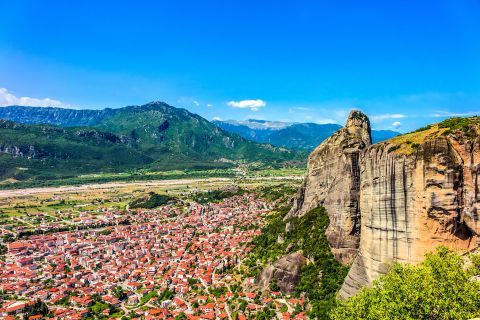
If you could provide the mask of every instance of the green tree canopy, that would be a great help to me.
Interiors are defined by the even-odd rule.
[[[480,270],[477,266],[468,269],[463,258],[445,247],[439,247],[436,252],[427,254],[425,260],[417,266],[397,263],[393,265],[388,273],[375,281],[372,286],[361,290],[359,294],[339,304],[331,313],[331,319],[337,320],[362,319],[368,320],[389,319],[409,320],[428,319],[450,319],[454,320],[469,319],[480,316],[480,282],[471,277],[480,274]]]

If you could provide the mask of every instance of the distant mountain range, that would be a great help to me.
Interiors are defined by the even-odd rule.
[[[275,146],[284,147],[291,149],[312,150],[320,144],[320,143],[342,127],[337,124],[296,123],[290,122],[269,121],[250,119],[245,121],[238,121],[234,120],[222,121],[214,120],[213,123],[226,131],[238,134],[243,137],[250,140],[261,143],[269,143]],[[389,130],[372,130],[372,139],[374,143],[389,139],[401,133]]]
[[[222,129],[203,118],[184,109],[176,108],[162,102],[153,102],[140,106],[130,106],[118,109],[84,110],[14,106],[0,108],[0,133],[0,178],[31,179],[51,179],[95,172],[117,172],[131,169],[146,168],[154,170],[212,168],[226,167],[241,162],[257,162],[275,165],[293,161],[305,161],[306,153],[289,150],[267,144],[259,144]]]

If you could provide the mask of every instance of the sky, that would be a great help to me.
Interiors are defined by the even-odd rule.
[[[375,129],[392,129],[405,132],[448,117],[480,114],[480,0],[300,1],[252,1],[248,0],[192,1],[177,0],[173,1],[48,1],[1,0],[0,8],[0,106],[15,104],[80,108],[114,108],[156,101],[164,101],[176,107],[183,107],[208,119],[253,119],[343,124],[350,109],[360,109],[368,114]]]

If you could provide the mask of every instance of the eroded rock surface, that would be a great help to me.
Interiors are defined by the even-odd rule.
[[[284,292],[288,294],[293,292],[300,278],[300,274],[301,268],[306,264],[306,259],[300,251],[298,251],[279,258],[273,265],[269,265],[264,268],[257,277],[255,282],[261,287],[268,288],[268,287],[272,280],[277,280],[276,281],[282,292]]]
[[[478,231],[478,211],[480,204],[478,197],[478,182],[476,178],[478,171],[478,142],[467,142],[459,136],[437,137],[420,145],[417,151],[409,155],[388,151],[389,144],[380,144],[369,147],[361,155],[361,183],[360,190],[361,236],[359,252],[340,292],[340,296],[345,298],[356,293],[360,287],[369,283],[388,270],[388,266],[394,261],[417,263],[421,261],[426,253],[441,245],[463,252],[476,247]]]
[[[436,126],[416,136],[408,135],[370,146],[369,135],[369,123],[364,114],[352,112],[345,127],[323,143],[310,155],[307,174],[290,215],[295,214],[301,215],[313,208],[322,205],[327,209],[330,219],[327,235],[332,251],[337,259],[345,264],[354,261],[339,295],[345,298],[356,293],[361,286],[371,283],[375,278],[387,271],[390,264],[395,261],[417,263],[423,259],[425,254],[441,244],[464,253],[478,246],[480,202],[479,180],[480,166],[480,141],[478,127],[465,133],[460,130],[449,130]],[[418,139],[418,143],[407,140],[411,137]]]
[[[300,216],[321,205],[325,207],[329,215],[330,224],[326,234],[334,255],[341,263],[348,264],[352,262],[356,254],[359,242],[360,226],[359,196],[360,180],[359,156],[361,151],[371,144],[371,132],[370,123],[366,115],[359,111],[352,111],[349,116],[345,127],[341,129],[317,147],[309,156],[306,177],[299,191],[293,207],[288,216],[296,215]]]

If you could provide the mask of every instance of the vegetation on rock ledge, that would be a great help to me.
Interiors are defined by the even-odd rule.
[[[416,131],[401,135],[384,142],[384,144],[388,147],[387,151],[402,154],[406,154],[408,155],[413,153],[418,149],[420,145],[429,140],[440,137],[445,136],[459,132],[463,133],[467,139],[472,139],[478,136],[480,131],[480,117],[476,116],[475,117],[463,118],[453,118],[447,119],[439,123],[426,126],[416,130]]]
[[[271,263],[284,254],[301,250],[310,262],[302,268],[300,279],[294,293],[298,296],[304,293],[309,298],[311,307],[309,318],[327,319],[329,311],[336,305],[336,293],[340,288],[348,271],[347,267],[341,265],[332,254],[325,235],[325,231],[329,224],[328,214],[322,206],[310,211],[301,217],[294,217],[282,220],[290,208],[283,208],[276,213],[260,235],[253,240],[255,247],[249,259],[246,263],[251,269],[252,275],[257,274],[265,264]],[[280,236],[284,241],[277,241]],[[287,223],[289,231],[286,231]]]

